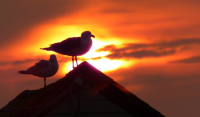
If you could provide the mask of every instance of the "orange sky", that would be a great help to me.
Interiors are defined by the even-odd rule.
[[[28,89],[31,90],[42,88],[43,84],[42,79],[32,76],[22,75],[17,73],[18,70],[26,69],[42,59],[48,59],[51,52],[38,49],[42,47],[48,47],[50,44],[61,41],[69,37],[78,36],[85,30],[91,31],[95,36],[92,48],[87,54],[79,58],[79,63],[86,60],[100,70],[156,109],[166,116],[173,117],[177,117],[200,116],[199,112],[200,98],[199,92],[200,88],[200,74],[199,70],[200,66],[200,16],[198,15],[200,10],[200,0],[188,0],[184,1],[178,0],[150,0],[141,1],[125,0],[57,0],[47,1],[48,0],[36,1],[19,0],[17,1],[0,1],[0,12],[1,16],[0,25],[1,25],[0,32],[0,50],[1,54],[0,63],[0,92],[1,96],[0,101],[0,107],[2,107],[24,90]],[[51,78],[47,79],[47,84],[52,83],[61,78],[71,69],[71,58],[60,54],[56,54],[59,62],[60,68],[57,74]]]

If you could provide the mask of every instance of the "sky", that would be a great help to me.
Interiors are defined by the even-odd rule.
[[[200,51],[200,0],[147,0],[88,0],[44,0],[40,1],[32,0],[26,0],[8,1],[2,0],[0,3],[0,12],[1,16],[0,23],[0,50],[1,54],[0,63],[0,109],[24,90],[33,90],[43,88],[43,79],[39,78],[35,76],[18,74],[18,70],[24,70],[30,67],[42,59],[49,59],[50,54],[56,54],[59,64],[59,70],[55,76],[47,79],[47,85],[52,83],[63,77],[72,69],[71,62],[71,57],[41,50],[40,48],[47,47],[53,43],[59,42],[69,37],[80,36],[82,32],[88,30],[95,36],[91,50],[86,55],[77,58],[79,63],[86,61],[123,86],[128,90],[134,94],[164,115],[170,117],[189,117],[200,116],[199,110],[200,106]]]

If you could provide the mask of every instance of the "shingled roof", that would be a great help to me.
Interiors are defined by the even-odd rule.
[[[83,62],[71,71],[63,78],[43,88],[36,90],[25,90],[14,99],[11,101],[4,107],[0,110],[0,116],[7,117],[22,117],[39,116],[43,116],[53,109],[63,101],[66,97],[70,97],[70,90],[69,92],[70,87],[73,83],[76,78],[79,77],[82,79],[84,84],[86,84],[94,89],[96,96],[96,94],[100,94],[107,98],[110,101],[126,111],[126,112],[135,117],[164,117],[161,113],[156,110],[127,90],[122,86],[114,81],[110,78],[94,67],[87,62]]]

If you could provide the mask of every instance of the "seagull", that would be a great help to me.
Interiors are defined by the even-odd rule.
[[[78,65],[77,60],[77,56],[80,56],[88,52],[90,49],[92,45],[92,41],[91,37],[95,38],[95,36],[90,33],[92,32],[88,31],[84,31],[83,33],[82,31],[81,37],[71,37],[64,40],[60,42],[56,43],[50,45],[50,47],[44,48],[39,48],[41,49],[49,51],[53,51],[58,53],[61,54],[65,55],[72,56],[72,65],[74,69],[74,58],[76,62],[76,65]]]
[[[54,75],[55,75],[58,70],[59,65],[58,64],[56,56],[54,54],[50,55],[50,59],[48,60],[41,60],[35,64],[35,65],[31,67],[26,70],[17,71],[21,74],[29,74],[34,75],[39,77],[43,77],[44,79],[44,88],[46,85],[46,77],[50,77]]]

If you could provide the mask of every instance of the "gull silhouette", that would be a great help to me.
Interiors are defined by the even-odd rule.
[[[17,71],[21,74],[29,74],[34,75],[39,77],[43,77],[44,79],[44,88],[46,85],[46,77],[50,77],[54,75],[55,75],[58,70],[59,65],[58,64],[56,56],[53,53],[51,56],[50,54],[50,59],[48,60],[41,60],[33,66],[29,68],[26,70]]]
[[[92,32],[88,31],[84,31],[83,33],[82,31],[81,37],[71,37],[64,40],[60,42],[56,43],[50,45],[50,47],[44,48],[39,48],[41,49],[49,51],[53,51],[64,55],[72,56],[72,66],[74,69],[74,58],[75,60],[77,65],[78,65],[77,60],[77,56],[80,56],[88,52],[90,49],[92,45],[92,41],[91,37],[95,38],[95,36],[90,33]]]

